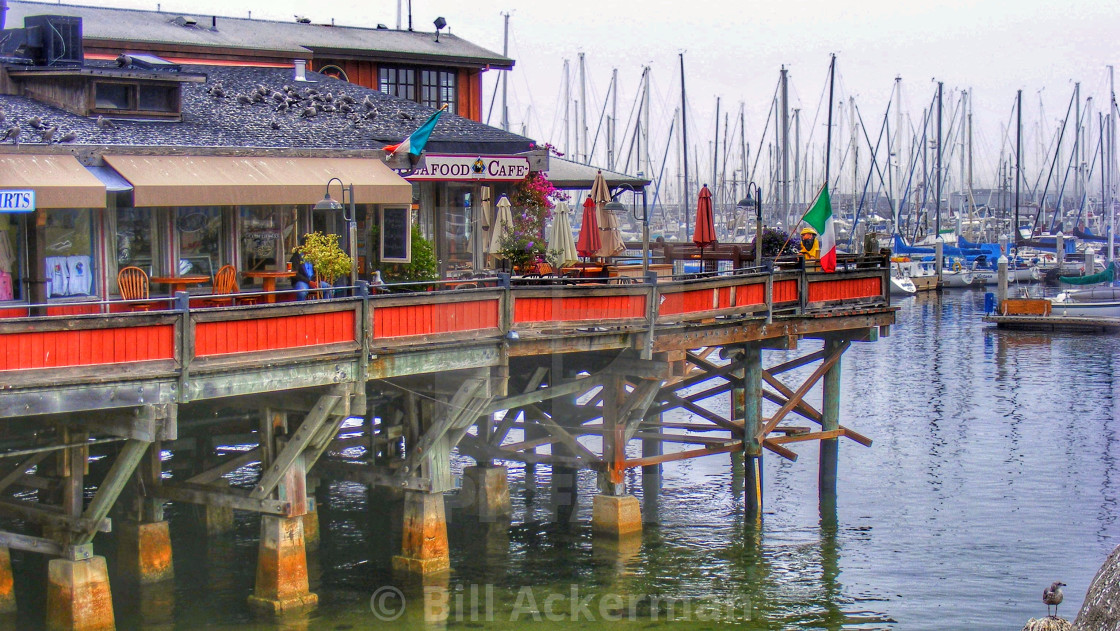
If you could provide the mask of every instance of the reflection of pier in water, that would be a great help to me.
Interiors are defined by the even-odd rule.
[[[887,263],[882,256],[846,259],[835,275],[794,268],[622,285],[531,285],[354,297],[306,303],[196,309],[180,299],[176,310],[0,320],[0,344],[11,351],[0,362],[8,464],[0,481],[0,512],[28,525],[0,533],[0,572],[9,572],[8,548],[49,554],[48,627],[93,629],[113,621],[105,560],[91,551],[96,533],[114,530],[121,573],[143,584],[158,584],[174,574],[164,503],[197,507],[200,537],[229,529],[234,509],[262,514],[253,608],[270,614],[307,610],[318,602],[308,585],[305,549],[320,539],[315,499],[328,502],[327,482],[360,482],[393,508],[382,515],[390,547],[382,551],[397,573],[439,576],[450,564],[443,493],[453,489],[452,450],[477,461],[463,472],[458,504],[483,520],[478,556],[500,555],[510,507],[505,462],[525,463],[527,486],[536,487],[537,467],[548,466],[556,520],[569,521],[577,514],[576,472],[590,469],[599,477],[591,513],[597,548],[612,556],[637,554],[643,518],[653,519],[662,463],[723,453],[742,454],[742,490],[747,522],[761,518],[763,485],[760,462],[764,450],[793,461],[795,443],[819,440],[824,539],[834,538],[837,445],[842,436],[867,445],[871,440],[839,424],[840,359],[852,342],[872,342],[893,323]],[[821,340],[811,351],[764,368],[765,349],[797,351],[806,339]],[[645,516],[627,487],[640,472],[647,507]],[[710,411],[709,400],[730,397],[730,417]],[[824,395],[819,411],[805,397],[819,383]],[[790,371],[813,368],[801,383],[788,383]],[[675,409],[691,415],[687,422],[663,421]],[[809,425],[790,424],[793,414]]]

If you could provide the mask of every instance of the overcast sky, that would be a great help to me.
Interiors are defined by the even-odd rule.
[[[574,79],[579,52],[586,53],[590,134],[594,136],[613,68],[619,68],[619,133],[632,106],[643,64],[652,67],[651,152],[660,163],[673,111],[680,103],[678,53],[684,51],[689,104],[689,139],[701,155],[701,168],[710,168],[708,143],[713,137],[716,96],[734,116],[745,101],[747,139],[753,153],[758,145],[782,63],[790,69],[791,107],[802,108],[803,138],[808,138],[823,93],[830,52],[838,55],[837,100],[854,96],[871,140],[875,140],[896,75],[903,77],[905,111],[917,126],[939,80],[945,82],[946,129],[958,89],[970,89],[974,99],[974,139],[977,173],[994,174],[1000,150],[1001,126],[1009,123],[1016,89],[1024,89],[1025,159],[1035,161],[1058,127],[1076,81],[1082,82],[1082,97],[1093,96],[1102,108],[1107,99],[1107,69],[1120,55],[1120,3],[1115,0],[914,0],[838,2],[834,0],[731,1],[581,0],[518,2],[511,0],[413,0],[413,28],[431,31],[434,18],[444,16],[452,33],[500,53],[502,45],[502,12],[510,11],[510,55],[518,62],[508,84],[512,129],[559,146],[563,140],[561,72],[564,58],[570,59]],[[318,22],[396,27],[397,0],[162,0],[163,11],[177,11],[288,20],[299,14]],[[157,2],[147,0],[69,0],[76,3],[154,9]],[[497,72],[486,72],[484,110],[488,108]],[[813,133],[815,140],[823,138],[824,112]],[[675,153],[670,152],[669,170],[676,171]],[[496,107],[490,123],[501,121]]]

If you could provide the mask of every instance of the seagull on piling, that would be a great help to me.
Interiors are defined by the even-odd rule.
[[[1062,587],[1067,585],[1059,581],[1056,581],[1043,591],[1043,602],[1048,606],[1048,617],[1053,617],[1057,617],[1057,607],[1063,602],[1064,596],[1061,586]],[[1054,615],[1050,616],[1050,606],[1054,606]]]

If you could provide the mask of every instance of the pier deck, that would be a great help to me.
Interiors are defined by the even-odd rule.
[[[172,574],[162,505],[171,501],[200,505],[209,531],[220,531],[230,509],[261,513],[261,560],[251,606],[272,614],[314,606],[300,559],[304,558],[303,529],[315,515],[308,488],[342,479],[404,491],[404,538],[395,569],[425,575],[448,568],[442,493],[457,488],[449,466],[453,450],[477,461],[464,475],[461,491],[483,516],[509,514],[503,461],[552,466],[553,494],[572,492],[563,474],[582,467],[600,472],[593,523],[596,532],[617,538],[641,530],[636,499],[626,492],[627,472],[636,468],[656,480],[663,462],[725,453],[745,456],[747,514],[757,519],[762,509],[761,457],[764,450],[794,460],[796,443],[819,441],[821,497],[835,492],[837,441],[843,437],[868,446],[870,439],[839,423],[840,358],[852,343],[876,341],[895,320],[889,300],[889,264],[884,257],[850,257],[832,274],[800,268],[750,271],[620,285],[512,284],[505,278],[492,287],[350,297],[308,302],[198,308],[182,293],[171,309],[140,313],[115,312],[113,305],[95,305],[96,313],[0,318],[0,462],[0,514],[35,526],[0,531],[0,547],[47,553],[66,565],[97,563],[90,544],[97,533],[114,529],[115,521],[142,580],[161,580]],[[812,338],[822,342],[797,358],[764,368],[764,349],[794,350]],[[251,489],[230,487],[223,476],[258,463],[262,474]],[[712,413],[708,400],[730,396],[732,415]],[[791,370],[816,365],[802,383],[783,382]],[[818,383],[825,393],[819,410],[805,398]],[[694,420],[667,423],[663,415],[679,408]],[[37,489],[37,500],[16,499],[14,491]],[[74,603],[48,603],[48,610],[64,610]],[[106,457],[91,471],[91,452]]]

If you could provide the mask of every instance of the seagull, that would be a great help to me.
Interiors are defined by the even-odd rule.
[[[27,123],[32,127],[37,129],[41,127],[42,123],[42,119],[38,116],[32,116],[31,118],[27,119]]]
[[[336,99],[342,102],[347,104],[352,105],[356,104],[356,100],[351,96],[347,94],[343,93]]]
[[[310,118],[314,117],[318,114],[318,110],[313,107],[308,107],[303,110],[300,115],[303,118]]]
[[[270,121],[270,123],[271,129],[276,130],[280,129],[281,125],[280,124],[277,120],[274,119]]]
[[[1048,607],[1048,617],[1053,617],[1057,617],[1057,607],[1063,602],[1064,596],[1061,588],[1067,584],[1056,581],[1043,591],[1043,601]],[[1054,615],[1050,616],[1050,606],[1054,606]]]
[[[368,94],[364,97],[363,104],[367,110],[371,110],[375,109],[376,105]]]
[[[239,103],[245,105],[253,103],[252,99],[245,95],[238,95],[237,99]]]
[[[224,91],[220,86],[216,86],[210,91],[211,95],[217,98],[222,98],[225,96]]]
[[[44,143],[50,144],[54,135],[59,129],[57,125],[53,125],[41,130],[41,138]]]
[[[67,131],[59,140],[60,143],[69,143],[75,141],[77,138],[77,133],[74,131]]]
[[[13,125],[7,129],[3,137],[0,137],[0,142],[3,142],[5,140],[12,139],[13,143],[18,145],[20,133],[21,131],[19,125]]]
[[[7,117],[7,116],[6,112],[2,109],[0,109],[0,124],[4,123]]]
[[[103,117],[99,115],[96,120],[96,125],[101,129],[115,129],[116,125],[110,120]]]

